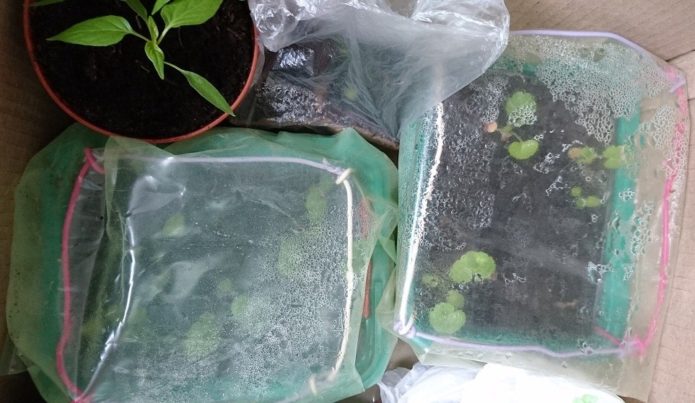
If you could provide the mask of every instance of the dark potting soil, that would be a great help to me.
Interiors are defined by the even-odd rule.
[[[91,123],[113,132],[138,138],[161,139],[186,134],[202,127],[219,117],[221,113],[196,93],[179,73],[167,66],[165,80],[160,80],[144,52],[144,41],[128,34],[118,45],[103,47],[90,47],[45,41],[50,37],[81,21],[104,15],[118,15],[127,18],[135,30],[147,36],[147,27],[122,0],[67,0],[62,3],[31,9],[31,27],[37,60],[51,87],[68,106]],[[239,95],[248,77],[253,55],[253,28],[247,2],[235,0],[225,0],[217,14],[203,25],[183,27],[171,31],[161,44],[167,60],[184,69],[200,74],[211,82],[231,102]],[[154,0],[143,0],[143,4],[150,10]],[[162,25],[161,17],[157,16],[156,20]]]
[[[245,100],[233,122],[247,126],[275,130],[292,130],[304,132],[308,131],[324,134],[335,133],[345,128],[353,128],[374,144],[393,150],[398,148],[398,137],[387,129],[388,125],[378,117],[373,116],[375,110],[380,109],[369,105],[368,100],[358,99],[357,88],[349,88],[349,55],[344,44],[338,40],[324,39],[313,41],[307,41],[284,48],[277,52],[266,52],[264,68],[261,81]],[[390,76],[374,77],[377,73],[372,71],[372,76],[361,77],[365,80],[393,80]],[[363,52],[384,52],[383,49],[362,49]]]
[[[589,172],[567,157],[567,149],[573,144],[602,148],[576,121],[577,116],[560,102],[556,102],[543,84],[530,77],[510,76],[493,70],[444,103],[443,133],[448,133],[447,143],[442,152],[439,175],[435,180],[431,206],[425,239],[429,245],[433,270],[446,278],[450,266],[467,250],[483,250],[493,257],[497,266],[496,275],[492,280],[475,282],[459,286],[466,299],[464,310],[468,319],[460,334],[498,336],[515,334],[540,343],[551,340],[580,340],[592,332],[599,282],[591,280],[590,265],[602,263],[606,206],[579,209],[570,194],[572,186],[581,186],[586,194],[601,195],[610,188],[610,175],[597,168]],[[483,130],[485,108],[491,101],[499,104],[499,127],[505,126],[507,118],[504,109],[506,98],[518,90],[530,92],[537,100],[537,122],[514,130],[524,140],[542,136],[538,153],[526,161],[511,159],[499,132],[490,135]],[[444,298],[422,286],[416,306],[420,320],[427,321],[426,311]],[[491,88],[499,87],[500,80],[508,82],[501,98],[493,100]]]

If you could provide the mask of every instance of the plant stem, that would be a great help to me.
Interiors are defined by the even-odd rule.
[[[161,43],[168,32],[169,32],[170,28],[169,26],[166,26],[160,35],[156,42],[157,42],[158,45],[161,44]]]
[[[523,142],[524,140],[522,138],[512,131],[508,132],[515,137],[518,141]]]
[[[131,34],[145,41],[146,42],[150,40],[151,39],[149,39],[135,31],[132,31]]]

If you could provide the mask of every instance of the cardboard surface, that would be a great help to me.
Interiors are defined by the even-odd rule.
[[[13,210],[12,205],[14,188],[29,158],[70,122],[53,104],[40,87],[28,62],[21,35],[21,0],[16,0],[0,1],[0,86],[0,312],[4,313]],[[615,32],[639,43],[652,52],[666,59],[677,57],[673,62],[686,73],[691,86],[689,98],[695,97],[695,0],[508,0],[513,29],[547,28],[601,30]],[[693,379],[695,368],[695,141],[691,141],[691,155],[683,228],[680,243],[676,274],[671,280],[671,302],[665,325],[650,402],[660,403],[695,402],[695,383]],[[20,385],[9,378],[0,379],[0,402],[6,396],[6,385]],[[408,349],[401,348],[397,356],[401,363],[408,363]],[[0,323],[0,344],[4,341],[6,331],[4,318]],[[695,123],[695,101],[690,101],[691,119]]]
[[[553,29],[608,31],[616,33],[638,43],[655,54],[667,60],[695,50],[695,1],[690,0],[512,0],[505,0],[511,16],[511,25],[513,30],[542,28]]]

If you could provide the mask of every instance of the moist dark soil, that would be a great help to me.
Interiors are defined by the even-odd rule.
[[[277,52],[265,52],[265,63],[260,82],[246,99],[233,122],[240,125],[273,130],[308,131],[323,134],[332,134],[348,127],[352,127],[371,142],[384,148],[394,150],[398,148],[398,138],[387,129],[387,123],[374,115],[374,111],[379,108],[369,106],[369,100],[358,100],[357,88],[349,88],[349,55],[346,50],[347,46],[336,39],[324,39],[315,41],[307,41],[284,48]],[[389,75],[381,77],[363,77],[364,80],[393,80]],[[376,49],[372,52],[383,52],[387,50]],[[368,52],[368,48],[361,51]]]
[[[183,135],[196,130],[215,120],[221,113],[196,93],[179,73],[167,67],[165,80],[160,80],[144,52],[144,41],[129,34],[117,45],[106,47],[89,47],[49,41],[45,39],[61,32],[76,23],[102,15],[117,15],[125,17],[138,32],[147,36],[147,27],[122,0],[67,0],[62,3],[30,9],[32,35],[37,60],[51,87],[70,108],[88,121],[109,131],[132,137],[151,139],[162,139]],[[171,31],[161,44],[168,61],[184,69],[200,74],[211,82],[232,103],[244,86],[251,67],[253,52],[253,27],[247,3],[239,0],[225,0],[215,17],[200,26],[182,27]],[[143,0],[143,4],[150,10],[154,0]],[[161,18],[157,15],[156,20],[162,26]]]
[[[450,134],[441,156],[440,174],[435,183],[425,242],[432,246],[429,259],[435,266],[432,270],[446,278],[449,266],[468,250],[480,250],[492,255],[497,265],[496,276],[491,280],[474,282],[458,286],[466,298],[466,324],[462,330],[466,334],[514,334],[540,341],[576,339],[591,333],[599,282],[587,280],[590,263],[601,264],[606,207],[578,209],[569,193],[572,186],[581,186],[586,194],[601,195],[610,188],[610,176],[599,168],[588,172],[566,155],[569,145],[578,143],[600,150],[602,146],[589,137],[583,127],[575,123],[577,116],[561,103],[554,101],[548,90],[535,78],[512,75],[503,78],[507,85],[503,96],[496,101],[490,95],[490,83],[506,74],[491,71],[444,103],[444,132]],[[524,140],[542,136],[539,152],[525,162],[511,159],[499,132],[490,135],[483,130],[483,111],[488,103],[499,102],[499,127],[505,126],[507,118],[503,106],[506,98],[520,89],[532,93],[537,101],[537,122],[514,130]],[[427,320],[424,312],[445,298],[423,287],[418,295],[421,320]]]

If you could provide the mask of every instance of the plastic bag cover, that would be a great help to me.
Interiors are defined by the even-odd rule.
[[[103,150],[88,150],[70,199],[47,217],[43,189],[35,187],[36,179],[47,177],[45,151],[29,168],[18,190],[18,197],[33,197],[39,204],[25,204],[18,213],[26,227],[18,229],[19,238],[14,245],[9,318],[12,337],[24,356],[44,396],[51,402],[65,401],[66,393],[76,401],[162,402],[251,401],[335,401],[364,389],[355,362],[369,261],[378,242],[386,248],[395,225],[395,169],[389,160],[351,130],[330,138],[290,134],[273,135],[249,130],[219,130],[203,137],[161,149],[141,142],[118,138],[110,139]],[[50,243],[49,253],[36,253],[29,240]],[[55,144],[48,152],[52,158],[82,160],[81,154],[54,154]],[[28,217],[29,213],[47,218],[40,224]],[[34,312],[27,300],[44,301]],[[62,247],[61,240],[54,231],[62,226]],[[72,142],[64,136],[56,142]]]
[[[395,327],[414,347],[423,361],[433,363],[468,359],[511,364],[588,380],[604,388],[644,400],[648,392],[666,299],[666,287],[678,239],[687,161],[687,105],[682,74],[626,40],[605,34],[581,33],[540,34],[529,32],[512,35],[508,49],[486,74],[436,108],[411,128],[404,139],[400,157],[399,297],[397,302]]]
[[[269,54],[262,79],[255,91],[255,100],[249,97],[250,106],[242,107],[238,121],[246,124],[279,127],[321,127],[336,130],[342,127],[353,127],[373,140],[394,147],[398,141],[397,133],[402,124],[422,115],[432,107],[482,74],[502,52],[507,41],[509,16],[502,0],[446,1],[425,0],[393,2],[366,0],[249,0],[251,12],[265,47],[275,53]]]

